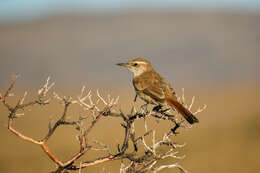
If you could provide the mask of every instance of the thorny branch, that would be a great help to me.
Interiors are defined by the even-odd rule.
[[[159,106],[155,107],[151,110],[148,109],[147,105],[141,107],[138,112],[134,106],[129,114],[125,114],[119,109],[115,111],[119,104],[119,97],[113,99],[109,94],[106,100],[97,90],[96,95],[96,101],[93,100],[91,91],[85,93],[85,87],[82,88],[81,93],[75,101],[72,97],[61,97],[55,92],[50,96],[49,91],[55,84],[50,82],[49,76],[43,87],[38,90],[37,96],[34,100],[24,103],[28,92],[25,92],[23,97],[18,100],[17,104],[13,106],[8,103],[7,99],[14,87],[17,76],[13,76],[10,84],[7,90],[2,95],[0,92],[0,100],[9,112],[8,117],[8,129],[14,134],[22,139],[33,143],[40,146],[47,155],[58,167],[55,172],[67,172],[71,170],[78,170],[80,171],[84,168],[95,165],[114,160],[121,160],[120,173],[142,173],[150,171],[156,173],[165,168],[177,168],[182,172],[186,173],[187,171],[180,165],[176,161],[171,164],[163,165],[157,163],[160,161],[167,158],[171,158],[180,160],[184,158],[184,156],[178,156],[178,148],[184,147],[184,145],[177,144],[171,137],[172,135],[176,135],[179,128],[192,128],[181,119],[179,120],[177,116],[171,114],[169,109],[162,110],[164,109]],[[49,122],[49,130],[43,138],[38,140],[25,135],[18,131],[13,126],[13,121],[21,115],[18,111],[24,110],[34,105],[47,106],[53,98],[60,101],[63,106],[63,111],[58,120],[54,123]],[[67,161],[62,161],[52,153],[47,145],[47,142],[59,127],[64,125],[75,126],[79,133],[77,137],[79,144],[79,151]],[[112,153],[108,146],[99,141],[95,140],[93,145],[90,145],[88,137],[89,135],[102,117],[121,118],[123,122],[120,124],[124,130],[124,138],[122,144],[118,144],[116,153]],[[67,114],[68,110],[72,104],[78,104],[91,115],[93,119],[88,126],[84,126],[83,121],[87,118],[80,115],[78,121],[69,121],[67,118]],[[169,131],[165,133],[163,137],[159,140],[155,138],[156,129],[160,121],[168,121],[172,123],[172,127]],[[97,150],[106,151],[106,156],[97,158],[93,160],[83,161],[79,162],[78,159],[90,150],[99,151]],[[144,119],[145,132],[140,136],[136,136],[135,122],[140,119]],[[195,99],[194,96],[190,105],[186,105],[183,89],[183,94],[179,99],[190,111]],[[147,118],[155,119],[157,123],[154,127],[149,130],[146,120]],[[207,107],[205,105],[193,113],[195,114],[202,112]],[[146,140],[150,136],[152,136],[152,144],[149,145]],[[162,152],[160,148],[162,146],[166,146],[169,148]],[[104,105],[100,107],[100,101]],[[128,144],[131,142],[133,147]]]

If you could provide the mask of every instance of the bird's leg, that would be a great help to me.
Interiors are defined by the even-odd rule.
[[[147,102],[143,105],[141,105],[141,110],[145,113],[149,112],[148,111],[147,108],[149,103]]]
[[[135,103],[137,99],[137,95],[136,93],[134,100]]]

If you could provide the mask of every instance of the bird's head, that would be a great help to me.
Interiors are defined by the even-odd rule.
[[[145,59],[143,58],[137,58],[133,59],[126,63],[118,63],[117,65],[121,66],[126,67],[135,74],[134,75],[134,76],[138,76],[142,74],[147,71],[148,71],[152,69],[151,63]]]

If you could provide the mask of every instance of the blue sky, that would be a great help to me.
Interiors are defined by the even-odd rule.
[[[74,11],[98,12],[101,11],[117,11],[134,8],[135,7],[148,7],[170,8],[172,7],[177,9],[180,8],[190,8],[199,9],[218,10],[255,12],[260,12],[260,0],[0,0],[0,22],[2,21],[27,19],[38,17],[43,15],[55,13],[56,12],[69,10]]]

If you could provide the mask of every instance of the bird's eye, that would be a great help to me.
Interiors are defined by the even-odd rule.
[[[136,67],[136,66],[139,64],[135,63],[132,65]]]

